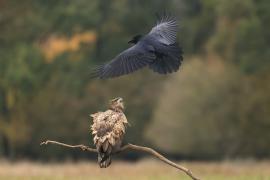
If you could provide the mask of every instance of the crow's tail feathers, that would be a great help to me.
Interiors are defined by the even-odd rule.
[[[178,71],[183,59],[183,54],[182,50],[176,42],[175,44],[169,45],[166,50],[167,53],[165,54],[157,54],[156,53],[157,57],[154,62],[149,65],[149,68],[153,70],[155,72],[157,72],[161,74],[165,74],[174,72]]]

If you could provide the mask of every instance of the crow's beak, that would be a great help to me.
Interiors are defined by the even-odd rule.
[[[131,40],[127,42],[129,43],[127,44],[132,44],[133,42],[133,40]]]

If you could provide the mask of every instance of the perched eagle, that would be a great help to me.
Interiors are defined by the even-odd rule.
[[[94,69],[93,73],[93,77],[98,77],[102,79],[117,77],[123,75],[131,73],[143,67],[147,66],[155,72],[162,74],[176,72],[179,68],[183,59],[182,50],[176,42],[177,38],[178,25],[175,17],[165,15],[159,19],[157,23],[148,34],[144,35],[137,35],[132,38],[128,43],[134,44],[129,48],[122,52],[109,62]]]
[[[108,167],[111,163],[111,157],[112,153],[117,152],[121,146],[123,138],[125,133],[125,129],[128,124],[127,118],[123,112],[124,108],[123,98],[116,98],[111,100],[109,106],[109,110],[108,110],[104,112],[98,112],[90,115],[93,119],[93,123],[91,126],[91,130],[94,137],[94,143],[98,151],[98,161],[100,168],[104,168]]]

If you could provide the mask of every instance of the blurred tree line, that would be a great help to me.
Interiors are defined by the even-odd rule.
[[[268,10],[270,6],[267,0],[237,0],[232,2],[223,0],[171,0],[167,1],[157,0],[117,0],[113,1],[99,0],[56,1],[50,0],[0,0],[0,156],[8,158],[47,158],[61,159],[69,157],[76,158],[86,156],[76,151],[71,152],[55,147],[44,149],[39,147],[40,141],[46,138],[72,143],[92,144],[89,128],[90,124],[89,114],[106,108],[107,100],[121,95],[126,101],[126,113],[131,125],[127,134],[126,141],[143,144],[147,143],[166,152],[182,155],[186,157],[207,158],[219,158],[240,156],[265,157],[270,156],[270,132],[270,84],[269,58],[270,54],[270,14]],[[178,73],[164,77],[145,70],[136,73],[132,75],[110,80],[94,80],[90,78],[91,67],[109,60],[122,50],[128,47],[127,42],[130,37],[139,33],[147,33],[156,21],[155,13],[165,10],[177,15],[180,25],[179,40],[184,48],[185,60],[182,69]]]

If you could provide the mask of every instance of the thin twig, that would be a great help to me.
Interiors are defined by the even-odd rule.
[[[152,149],[148,147],[145,147],[132,144],[128,144],[126,145],[125,145],[118,151],[115,153],[120,153],[127,150],[133,150],[145,152],[150,154],[154,156],[162,161],[167,164],[184,172],[190,177],[194,180],[200,180],[200,179],[194,176],[192,172],[188,169],[173,162],[169,160],[159,153]],[[55,141],[50,140],[46,140],[46,141],[40,143],[40,145],[43,145],[54,144],[70,148],[78,148],[84,151],[87,151],[97,153],[99,152],[95,149],[88,146],[82,145],[84,144],[76,145],[71,145]]]
[[[194,176],[192,172],[188,169],[173,162],[169,160],[159,153],[152,149],[148,147],[145,147],[132,144],[128,144],[124,146],[117,152],[119,153],[126,150],[133,150],[145,152],[150,154],[154,156],[162,161],[167,164],[180,170],[184,172],[194,180],[200,180],[200,179]]]
[[[56,144],[58,145],[67,147],[72,148],[79,148],[84,151],[94,152],[97,153],[98,151],[96,149],[86,146],[82,144],[78,145],[71,145],[55,141],[50,140],[46,140],[46,141],[40,143],[40,145]]]

